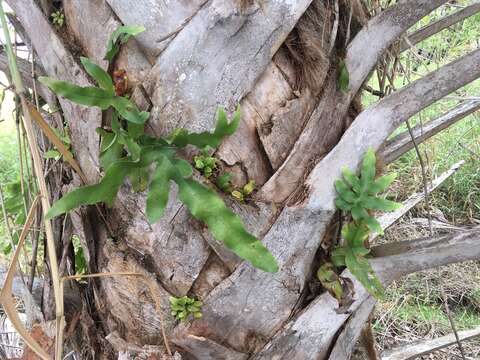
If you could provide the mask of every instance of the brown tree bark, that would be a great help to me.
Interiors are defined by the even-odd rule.
[[[164,216],[157,224],[149,225],[144,213],[146,194],[132,192],[128,184],[124,184],[112,209],[90,207],[77,209],[69,215],[88,262],[89,273],[134,272],[143,274],[153,285],[153,296],[145,282],[132,277],[114,277],[92,280],[80,290],[84,308],[72,309],[66,325],[72,328],[66,344],[85,358],[116,358],[142,353],[166,354],[162,331],[164,325],[171,347],[186,359],[316,359],[349,357],[353,348],[347,342],[357,337],[375,302],[355,280],[356,300],[346,313],[336,313],[337,303],[327,292],[312,292],[308,284],[316,281],[313,275],[334,231],[334,183],[344,165],[356,170],[368,146],[378,150],[396,127],[423,108],[480,76],[480,50],[475,51],[387,97],[364,111],[358,103],[359,90],[382,55],[414,24],[447,0],[401,0],[370,20],[360,0],[241,1],[202,0],[169,2],[149,0],[134,2],[126,0],[69,0],[63,2],[67,25],[55,29],[34,0],[7,0],[29,39],[46,75],[85,86],[93,83],[79,64],[79,56],[86,56],[106,69],[104,58],[108,36],[120,25],[145,25],[146,31],[123,46],[112,68],[127,70],[132,97],[141,109],[151,112],[147,131],[159,137],[179,127],[201,132],[213,128],[215,110],[219,104],[232,112],[239,102],[243,111],[240,129],[223,143],[215,154],[225,169],[234,173],[237,186],[254,179],[259,188],[251,202],[245,204],[224,199],[242,218],[250,232],[260,238],[278,260],[281,270],[276,274],[265,273],[244,262],[213,238],[172,194]],[[71,130],[74,154],[90,184],[101,178],[99,162],[99,137],[94,129],[108,123],[108,114],[58,98],[65,122]],[[477,233],[444,239],[429,267],[479,257],[478,251],[469,253]],[[170,315],[168,297],[187,295],[203,299],[203,318],[187,324],[177,324]],[[418,264],[403,264],[400,255],[388,255],[371,261],[385,284],[397,275],[389,260],[403,273],[420,270],[425,262],[420,249],[406,247]],[[65,193],[82,182],[74,172],[63,177],[63,184],[51,182],[52,194]],[[343,60],[351,77],[346,93],[338,89],[338,71]],[[40,95],[51,105],[56,98],[42,87]],[[155,310],[159,302],[163,317]],[[0,56],[0,66],[7,64]],[[426,245],[434,248],[433,240]]]

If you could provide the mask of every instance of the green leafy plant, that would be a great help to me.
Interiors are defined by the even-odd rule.
[[[383,234],[383,230],[378,222],[371,214],[370,210],[394,211],[403,205],[378,196],[378,194],[386,190],[396,177],[395,173],[389,174],[376,179],[376,158],[373,150],[369,149],[366,153],[363,160],[360,178],[345,167],[343,171],[344,180],[340,179],[334,183],[339,197],[335,201],[337,208],[351,213],[353,221],[343,226],[341,233],[343,244],[335,248],[331,255],[331,262],[337,267],[347,267],[355,278],[361,283],[370,294],[377,297],[383,297],[383,286],[371,267],[366,257],[370,251],[368,247],[368,238],[372,231]],[[317,276],[325,288],[336,295],[340,294],[337,279],[331,274],[332,268],[324,266],[319,269]]]
[[[355,277],[359,280],[369,293],[377,297],[383,297],[383,288],[379,280],[373,271],[366,257],[365,256],[371,251],[365,245],[366,242],[370,233],[367,227],[362,223],[359,224],[351,223],[345,225],[342,230],[342,237],[345,241],[345,245],[337,247],[332,253],[331,260],[336,267],[346,266]]]
[[[240,218],[227,207],[219,195],[213,190],[192,179],[193,168],[189,163],[178,156],[179,150],[189,145],[203,150],[207,147],[216,148],[226,136],[233,134],[239,125],[240,117],[240,109],[235,110],[231,122],[222,108],[218,109],[216,126],[213,132],[191,133],[184,129],[178,129],[166,138],[154,138],[144,133],[144,124],[150,113],[141,111],[128,98],[115,95],[112,79],[109,74],[88,59],[82,57],[82,63],[85,69],[98,83],[99,87],[81,87],[73,84],[44,77],[41,81],[59,95],[79,104],[99,107],[103,110],[112,107],[113,111],[111,129],[96,129],[102,137],[100,152],[100,162],[104,170],[104,175],[98,184],[78,188],[65,195],[53,205],[48,214],[49,219],[83,205],[90,205],[103,202],[111,208],[122,184],[129,179],[134,191],[141,191],[148,189],[146,211],[149,222],[154,223],[162,217],[168,201],[171,182],[175,182],[178,187],[178,197],[194,217],[206,224],[214,237],[222,242],[239,256],[258,268],[270,272],[278,271],[277,262],[265,246],[246,230]]]
[[[80,241],[79,237],[77,235],[73,235],[72,239],[73,249],[74,247],[75,261],[75,274],[78,275],[82,275],[87,273],[88,267],[87,269],[87,264]]]
[[[320,281],[324,287],[328,291],[337,299],[340,300],[343,295],[343,290],[340,278],[336,273],[332,263],[327,262],[320,267],[317,272],[317,277]]]
[[[59,10],[54,12],[51,15],[53,25],[54,25],[60,28],[63,27],[65,19],[65,17],[63,13]]]
[[[245,199],[247,197],[252,193],[255,188],[255,180],[251,180],[246,184],[241,189],[235,190],[231,192],[231,195],[238,200],[243,202]]]
[[[173,316],[178,320],[183,321],[187,321],[191,314],[196,320],[202,317],[201,308],[203,304],[201,301],[191,298],[187,296],[184,296],[179,298],[175,297],[170,297],[169,299],[172,317]]]
[[[131,36],[135,36],[146,30],[143,26],[121,26],[112,33],[108,41],[107,46],[107,51],[104,59],[111,62],[118,52],[120,48],[120,44],[124,44],[129,40]]]
[[[362,221],[368,226],[370,230],[383,235],[383,230],[378,222],[369,212],[369,210],[392,211],[401,207],[401,204],[388,200],[383,197],[378,196],[378,193],[385,191],[396,178],[396,174],[394,173],[383,176],[375,180],[376,170],[376,162],[375,153],[370,148],[365,155],[361,170],[361,177],[359,177],[346,168],[343,169],[343,175],[345,180],[340,179],[336,180],[335,185],[336,190],[339,195],[335,202],[336,205],[339,209],[350,212],[355,221]]]
[[[210,156],[207,150],[202,150],[202,152],[193,158],[195,168],[198,170],[207,178],[211,177],[214,171],[217,167],[217,161],[214,157]]]

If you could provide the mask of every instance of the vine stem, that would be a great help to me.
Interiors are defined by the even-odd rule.
[[[6,51],[8,59],[11,76],[16,94],[20,97],[23,113],[23,121],[30,149],[33,159],[34,170],[37,178],[41,200],[43,213],[45,220],[44,222],[51,273],[56,310],[56,334],[55,359],[60,360],[62,357],[62,349],[64,320],[64,308],[63,299],[61,295],[60,282],[58,271],[58,265],[53,231],[51,221],[46,219],[46,215],[50,208],[49,194],[45,179],[43,175],[43,167],[32,125],[32,121],[25,96],[25,90],[18,69],[15,57],[12,48],[11,41],[5,14],[3,8],[3,0],[0,0],[0,19],[4,34]]]

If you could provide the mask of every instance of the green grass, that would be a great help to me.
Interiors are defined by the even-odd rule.
[[[428,331],[428,327],[433,327],[440,333],[447,333],[451,332],[450,322],[442,306],[435,304],[416,303],[406,303],[394,308],[391,314],[391,318],[398,323],[399,327],[407,325],[413,331],[419,334]],[[453,320],[458,330],[464,330],[471,329],[480,325],[480,317],[478,313],[471,309],[460,309],[452,313]],[[386,330],[386,326],[378,321],[374,321],[373,325],[376,332],[382,332]]]
[[[475,218],[480,218],[480,172],[479,168],[480,154],[480,112],[477,111],[429,140],[420,146],[421,153],[428,163],[428,170],[430,178],[436,177],[460,160],[465,160],[466,164],[451,178],[432,194],[432,205],[441,210],[449,221],[457,223],[470,223]],[[413,81],[449,62],[478,47],[478,40],[480,36],[480,13],[467,19],[463,22],[441,32],[417,45],[418,48],[433,54],[431,61],[421,61],[411,51],[407,51],[402,54],[402,63],[409,64],[410,69],[417,65],[417,72],[411,74],[410,80]],[[415,151],[411,150],[391,165],[387,171],[396,171],[399,175],[395,185],[396,193],[392,194],[399,200],[405,199],[413,192],[420,191],[422,182],[419,162]],[[461,98],[476,96],[480,96],[480,78],[428,107],[408,121],[413,126],[433,120],[458,104]],[[413,30],[459,9],[451,7],[442,7],[421,21]],[[379,99],[367,92],[363,92],[362,102],[367,106]],[[408,84],[407,78],[400,73],[395,80],[395,87],[398,89]],[[373,75],[368,85],[378,89],[377,77]],[[390,137],[407,130],[406,125],[401,125]]]

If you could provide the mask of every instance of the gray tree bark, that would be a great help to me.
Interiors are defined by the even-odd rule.
[[[335,193],[333,184],[344,165],[356,170],[368,146],[378,150],[397,126],[430,104],[480,76],[480,49],[471,53],[387,97],[362,112],[358,105],[358,92],[382,54],[416,22],[447,1],[401,0],[365,24],[366,14],[359,1],[283,0],[243,1],[205,0],[169,2],[146,0],[135,2],[124,0],[64,0],[66,27],[56,30],[34,0],[7,0],[29,39],[46,75],[82,85],[93,84],[79,64],[79,56],[87,56],[106,69],[104,57],[108,35],[120,25],[145,25],[146,31],[123,46],[112,68],[127,70],[132,96],[142,110],[151,111],[148,130],[153,136],[165,135],[178,126],[199,132],[213,128],[218,104],[232,111],[240,102],[243,117],[238,131],[224,142],[215,154],[225,169],[234,173],[237,186],[254,179],[259,188],[252,201],[246,204],[225,200],[241,216],[249,231],[259,237],[277,259],[281,270],[275,274],[263,273],[238,258],[210,235],[172,195],[164,216],[157,224],[149,225],[144,213],[146,194],[133,192],[125,183],[112,209],[80,208],[70,214],[74,230],[80,239],[90,272],[138,272],[152,281],[153,295],[147,292],[145,283],[129,277],[93,279],[81,293],[85,303],[68,345],[86,357],[117,358],[143,352],[166,352],[161,332],[163,323],[171,346],[185,359],[302,359],[347,358],[352,352],[350,341],[356,338],[374,303],[355,279],[355,300],[347,313],[336,313],[337,302],[326,293],[311,293],[307,285],[320,264],[316,255],[324,251],[324,239],[331,235]],[[75,155],[90,184],[100,179],[98,134],[94,130],[107,120],[99,110],[80,106],[59,98],[64,120],[71,130]],[[419,248],[407,250],[416,263],[405,263],[400,253],[371,261],[387,284],[396,269],[404,273],[451,262],[480,257],[477,251],[470,251],[477,233],[442,240],[437,250],[435,241],[427,242],[435,255],[429,263]],[[203,299],[203,318],[187,324],[177,324],[171,316],[167,297],[187,295]],[[338,65],[344,60],[351,77],[347,93],[338,90]],[[74,173],[70,184],[55,185],[55,193],[64,193],[82,182]],[[163,316],[156,311],[155,300],[159,303]]]

